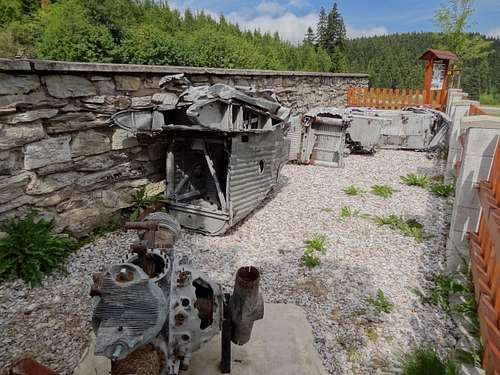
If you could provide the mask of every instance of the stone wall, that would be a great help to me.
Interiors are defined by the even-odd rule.
[[[132,205],[132,192],[134,188],[145,185],[157,189],[163,178],[165,148],[161,143],[141,144],[122,130],[110,127],[109,118],[115,111],[152,104],[159,96],[158,82],[161,77],[168,74],[183,73],[196,85],[219,83],[274,89],[282,102],[297,114],[316,106],[344,106],[346,102],[346,89],[350,86],[364,87],[368,85],[368,76],[359,74],[342,74],[213,69],[178,67],[73,63],[0,59],[0,220],[18,216],[34,208],[48,217],[55,217],[58,231],[67,230],[75,236],[80,236],[106,221],[118,211]]]

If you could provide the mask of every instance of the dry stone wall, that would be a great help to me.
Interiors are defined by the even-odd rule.
[[[216,83],[274,89],[282,102],[297,114],[316,106],[344,106],[346,102],[346,91],[349,86],[365,87],[369,84],[367,75],[213,69],[176,67],[73,63],[0,59],[0,221],[37,209],[46,216],[55,218],[58,231],[66,230],[76,236],[81,236],[105,222],[122,209],[131,206],[133,189],[145,185],[152,189],[161,189],[164,173],[165,146],[160,142],[139,142],[125,131],[110,126],[110,116],[120,110],[165,102],[169,98],[157,87],[160,78],[168,74],[184,73],[196,86]]]

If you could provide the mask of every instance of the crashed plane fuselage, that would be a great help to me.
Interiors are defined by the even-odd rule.
[[[281,168],[287,162],[289,143],[284,137],[288,128],[289,110],[281,106],[272,93],[245,89],[238,89],[221,84],[211,86],[189,87],[179,95],[177,102],[172,103],[172,95],[168,96],[169,103],[149,108],[127,110],[116,113],[112,118],[115,124],[134,133],[164,138],[167,144],[166,165],[166,195],[169,211],[185,228],[213,235],[221,234],[246,216],[259,205],[277,182]],[[163,79],[166,90],[176,90],[175,83],[186,78],[180,76]]]

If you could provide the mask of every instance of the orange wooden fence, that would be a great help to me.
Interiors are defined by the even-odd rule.
[[[478,305],[478,313],[482,340],[484,345],[483,366],[487,375],[500,375],[500,243],[500,142],[496,148],[496,152],[492,164],[489,180],[478,183],[479,197],[482,210],[480,218],[479,229],[477,233],[469,233],[469,238],[472,276],[475,292],[475,298]]]
[[[349,87],[347,95],[347,105],[350,107],[372,107],[378,109],[399,109],[405,107],[412,107],[425,106],[440,110],[444,109],[447,98],[447,90],[430,91],[430,95],[423,90],[401,89],[363,88]]]

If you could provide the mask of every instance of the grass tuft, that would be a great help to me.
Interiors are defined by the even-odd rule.
[[[344,220],[348,218],[358,218],[367,219],[371,217],[371,215],[367,213],[364,213],[357,209],[352,209],[348,206],[344,206],[341,208],[340,217],[343,221]]]
[[[428,347],[420,347],[408,353],[403,354],[401,360],[402,373],[405,375],[458,375],[458,368],[455,363],[448,359],[445,360],[441,359],[437,352],[433,349]]]
[[[384,198],[388,198],[392,196],[395,191],[393,188],[387,185],[373,185],[371,189],[371,193],[374,195],[379,196]]]
[[[386,216],[376,216],[374,219],[375,223],[380,226],[388,226],[392,229],[398,231],[405,236],[409,237],[413,237],[418,242],[423,242],[423,225],[414,219],[405,219],[400,216],[393,214]]]
[[[343,189],[343,191],[346,195],[351,196],[357,196],[363,194],[364,192],[362,189],[354,185],[351,185]]]
[[[326,236],[317,234],[310,239],[304,241],[306,248],[304,249],[304,253],[302,259],[304,266],[311,268],[317,267],[322,263],[318,255],[326,253]]]
[[[413,173],[410,173],[405,176],[401,176],[401,182],[406,185],[411,186],[415,186],[420,187],[426,189],[430,186],[431,182],[431,178],[429,176],[425,175],[421,175]]]
[[[429,190],[435,195],[439,197],[446,198],[448,198],[454,196],[454,194],[455,188],[453,184],[445,184],[437,183],[439,184],[434,184],[430,186]]]

